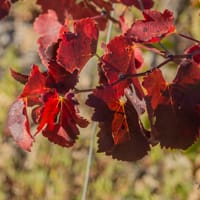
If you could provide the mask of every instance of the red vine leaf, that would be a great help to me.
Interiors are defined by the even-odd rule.
[[[185,59],[180,65],[179,69],[175,78],[173,82],[164,89],[164,85],[160,87],[162,90],[162,95],[159,100],[155,105],[156,107],[153,111],[153,116],[156,118],[154,126],[155,128],[152,133],[155,140],[159,141],[162,146],[169,148],[174,148],[185,149],[192,145],[199,137],[200,119],[199,107],[200,101],[200,96],[199,92],[200,88],[200,70],[199,66],[192,62]],[[151,81],[157,82],[157,76],[152,76]],[[157,96],[158,92],[155,93]],[[150,93],[147,95],[151,95]],[[154,97],[151,98],[154,99]]]
[[[138,20],[134,22],[131,28],[127,31],[126,36],[136,42],[142,42],[147,43],[158,42],[164,37],[169,34],[174,32],[175,31],[175,27],[173,23],[174,19],[173,13],[172,12],[168,10],[164,10],[163,14],[157,11],[148,10],[144,10],[143,12],[144,20]]]
[[[108,13],[112,10],[112,3],[107,1],[100,0],[88,1],[83,1],[77,2],[74,0],[61,0],[58,4],[56,1],[52,0],[37,0],[37,2],[42,8],[43,12],[46,12],[50,9],[54,10],[57,14],[59,19],[62,23],[65,21],[66,16],[70,14],[74,20],[83,19],[83,18],[92,17],[97,17],[96,20],[100,29],[103,30],[106,28],[107,18],[105,17],[100,17],[102,13],[100,12],[105,9],[107,14]]]
[[[10,4],[9,0],[0,0],[0,19],[1,19],[8,15],[10,8],[11,4]]]
[[[139,0],[121,0],[122,3],[128,6],[132,6],[132,5],[138,8],[139,9],[141,9],[140,5],[138,1]],[[141,0],[142,4],[144,8],[145,9],[149,9],[153,7],[154,3],[152,0]]]
[[[46,76],[42,73],[39,71],[38,66],[34,65],[33,64],[32,71],[31,70],[30,75],[27,82],[24,87],[22,94],[19,96],[23,97],[27,97],[31,96],[40,95],[43,93],[48,91],[49,90],[46,86]]]
[[[186,85],[198,83],[200,79],[200,65],[196,64],[198,63],[193,62],[190,60],[185,60],[180,64],[179,69],[177,73],[175,79],[174,77],[173,83],[176,84],[178,83],[180,86],[184,86]]]
[[[51,0],[37,0],[37,4],[41,5],[43,12],[47,12],[49,9],[53,10],[57,13],[58,17],[61,22],[64,22],[65,16],[67,5],[68,4],[69,4],[73,1],[71,0],[60,0],[59,3],[57,1]]]
[[[39,34],[40,38],[39,36],[38,42],[39,46],[38,52],[41,59],[44,65],[47,66],[49,61],[50,61],[53,56],[48,54],[48,49],[53,43],[57,42],[57,41],[59,37],[59,33],[62,26],[58,21],[56,13],[52,10],[48,10],[48,13],[42,14],[37,18],[36,19],[34,23],[34,28],[35,32]]]
[[[43,107],[43,109],[40,109],[41,111],[40,117],[38,121],[37,133],[43,129],[43,135],[49,139],[50,141],[65,147],[68,147],[73,145],[78,134],[79,134],[79,129],[78,131],[77,125],[81,127],[85,127],[88,125],[88,121],[79,116],[77,112],[75,107],[77,103],[73,98],[73,94],[68,94],[64,97],[59,96],[56,92],[52,93],[49,93],[46,98],[46,101]]]
[[[11,68],[10,67],[10,71],[13,78],[17,81],[23,84],[25,84],[28,80],[29,76],[21,73],[17,72]]]
[[[47,81],[46,83],[47,87],[51,88],[55,88],[58,93],[64,94],[69,91],[69,90],[74,88],[74,87],[78,81],[78,71],[76,70],[72,73],[70,73],[64,69],[64,68],[54,61],[50,61],[48,67],[49,71],[48,72]]]
[[[167,84],[164,78],[163,77],[162,73],[158,68],[148,75],[149,76],[144,77],[143,83],[142,83],[145,88],[146,88],[149,98],[150,96],[151,102],[151,106],[153,109],[154,110],[157,106],[159,103],[161,96],[162,98],[163,93],[167,86]]]
[[[86,103],[90,106],[96,108],[92,119],[100,122],[99,124],[100,130],[98,134],[99,140],[98,139],[99,147],[98,152],[104,152],[108,155],[112,155],[112,157],[120,160],[133,161],[140,159],[147,154],[149,147],[148,143],[144,135],[145,131],[139,121],[138,115],[134,108],[131,104],[118,99],[116,95],[116,91],[108,87],[109,88],[99,89],[95,90],[93,94],[89,95],[89,97]]]
[[[68,5],[67,11],[72,15],[73,19],[80,19],[88,17],[94,18],[97,23],[100,30],[104,30],[106,28],[107,20],[108,20],[106,15],[104,18],[102,15],[103,10],[105,12],[109,15],[109,14],[112,9],[112,2],[108,1],[100,0],[96,0],[92,1],[82,1],[78,3],[75,3],[73,0],[71,3],[69,7]]]
[[[191,54],[192,57],[194,61],[195,62],[199,64],[200,64],[200,44],[198,44],[200,43],[196,44],[189,48],[185,51],[185,54]]]
[[[57,52],[57,60],[65,69],[71,73],[73,73],[76,69],[80,71],[91,57],[96,53],[97,42],[98,38],[98,30],[95,23],[92,19],[88,18],[87,18],[76,21],[74,24],[74,33],[68,32],[64,33],[58,49]]]
[[[26,107],[24,100],[21,98],[20,98],[12,104],[8,113],[7,127],[9,131],[9,132],[20,147],[25,150],[30,151],[32,144],[34,140],[33,137],[30,132],[29,124]]]
[[[101,120],[105,121],[105,118],[112,119],[112,132],[113,140],[115,144],[119,144],[125,142],[129,140],[129,131],[126,119],[126,117],[124,114],[124,104],[123,99],[119,100],[117,97],[116,90],[115,90],[110,87],[106,87],[108,88],[103,88],[95,90],[92,95],[90,95],[88,100],[86,103],[91,106],[94,106],[96,112],[93,117],[93,120],[101,121]],[[107,113],[106,117],[101,114],[101,111],[103,114]]]
[[[122,36],[119,36],[110,41],[106,48],[106,52],[102,58],[101,65],[102,70],[107,78],[109,84],[112,84],[119,80],[120,76],[120,75],[129,74],[134,74],[136,73],[136,69],[140,68],[143,64],[143,59],[142,54],[139,48],[131,43],[129,43],[131,42]],[[124,90],[129,84],[133,82],[136,88],[137,93],[139,97],[143,97],[143,93],[141,87],[137,78],[126,80],[125,80],[115,86],[117,89],[118,95],[119,97],[124,94]]]

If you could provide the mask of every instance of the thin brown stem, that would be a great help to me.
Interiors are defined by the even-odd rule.
[[[166,57],[167,52],[163,51],[161,51],[153,46],[154,45],[146,45],[137,43],[139,44],[135,45],[143,49],[150,51],[159,55],[163,57]]]
[[[158,69],[162,67],[166,64],[171,61],[173,61],[173,58],[168,58],[157,66],[151,69],[144,72],[133,74],[125,74],[120,76],[118,80],[107,86],[112,86],[116,85],[121,82],[128,79],[138,77],[145,76],[151,73],[156,69]],[[75,93],[78,94],[76,93],[91,92],[93,91],[97,88],[91,88],[89,89],[85,89],[81,90],[79,89],[75,89]]]
[[[143,11],[144,10],[144,6],[142,0],[137,0],[141,10]]]
[[[114,23],[118,24],[120,27],[120,22],[111,15],[110,14],[110,13],[106,11],[102,11],[102,15],[106,17]]]
[[[95,90],[95,88],[83,89],[79,89],[75,88],[74,91],[75,94],[87,92],[91,92]]]
[[[200,43],[200,41],[189,36],[179,33],[177,34],[182,37],[195,42]]]
[[[143,76],[145,76],[151,73],[156,69],[158,69],[162,67],[166,64],[171,61],[173,61],[173,58],[169,58],[167,59],[161,63],[157,66],[151,69],[144,72],[133,74],[127,74],[121,75],[121,77],[116,81],[111,84],[111,86],[113,86],[121,82],[122,81],[132,78]]]

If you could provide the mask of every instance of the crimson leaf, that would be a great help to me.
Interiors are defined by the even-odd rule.
[[[126,36],[136,42],[140,42],[149,43],[159,42],[162,38],[169,34],[174,32],[175,28],[173,23],[174,19],[173,14],[172,12],[168,10],[164,10],[164,12],[162,13],[157,11],[151,10],[144,10],[143,12],[144,20],[136,20],[133,24],[131,28],[127,31]]]
[[[88,18],[84,18],[86,19],[77,20],[74,24],[74,33],[68,32],[64,33],[58,49],[57,52],[57,60],[65,69],[71,73],[73,73],[76,69],[80,71],[91,57],[96,53],[97,42],[98,38],[98,30],[95,23],[92,19]]]
[[[29,123],[27,113],[27,109],[26,104],[22,98],[20,98],[12,104],[8,113],[7,127],[10,133],[14,139],[22,149],[30,151],[30,149],[34,140],[33,137],[30,132]]]

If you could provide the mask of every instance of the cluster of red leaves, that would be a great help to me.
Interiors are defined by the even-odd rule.
[[[78,125],[81,127],[86,127],[89,122],[78,115],[77,105],[78,103],[71,92],[68,90],[63,97],[61,96],[56,88],[57,86],[55,81],[51,88],[49,85],[49,76],[52,76],[47,72],[43,73],[39,71],[38,67],[34,65],[30,74],[25,84],[23,91],[16,102],[12,105],[9,114],[8,123],[8,127],[12,135],[18,144],[24,149],[29,150],[36,135],[38,133],[42,130],[42,134],[46,137],[52,142],[67,147],[73,145],[73,144],[79,133],[77,126]],[[30,132],[29,121],[30,121],[27,115],[27,111],[28,107],[32,107],[32,118],[34,123],[38,124],[36,133],[32,135]],[[20,81],[23,79],[24,75],[21,75],[20,79],[18,79],[19,73],[12,71],[13,77]]]
[[[98,31],[97,27],[92,19],[88,18],[77,20],[74,24],[74,33],[69,31],[69,27],[66,25],[61,25],[57,20],[56,14],[52,11],[50,11],[46,14],[40,15],[35,21],[34,27],[36,31],[40,36],[38,40],[39,46],[39,51],[41,58],[48,70],[44,72],[40,72],[37,66],[34,65],[29,75],[25,75],[11,70],[11,73],[14,78],[25,85],[23,90],[17,101],[11,106],[8,119],[8,129],[16,141],[23,149],[30,150],[34,138],[41,130],[43,135],[49,139],[50,141],[65,147],[73,146],[79,132],[77,125],[80,127],[85,127],[88,125],[88,121],[79,116],[77,107],[78,103],[71,89],[73,89],[78,81],[78,76],[82,68],[95,53],[98,39]],[[37,124],[37,131],[33,134],[30,133],[29,119],[27,113],[28,106],[32,108],[32,119],[35,124]],[[52,47],[52,53],[46,52]]]
[[[131,27],[122,28],[122,34],[113,38],[104,49],[104,53],[99,59],[98,69],[99,73],[99,85],[89,94],[86,104],[95,109],[91,120],[99,122],[98,143],[98,152],[103,152],[119,160],[134,161],[144,157],[155,143],[160,143],[162,147],[171,148],[185,149],[192,145],[199,137],[200,122],[200,47],[199,43],[187,49],[184,53],[186,58],[180,62],[176,77],[170,84],[166,82],[159,68],[155,68],[147,73],[141,73],[144,77],[142,82],[137,73],[143,66],[143,56],[139,46],[144,45],[154,44],[175,31],[173,12],[166,10],[160,12],[149,9],[153,6],[153,0],[114,0],[110,1],[102,0],[84,0],[80,1],[70,0],[62,0],[58,2],[51,0],[37,0],[37,4],[41,5],[42,13],[35,19],[34,30],[39,35],[38,42],[38,52],[42,62],[46,67],[47,71],[41,72],[35,64],[28,76],[11,70],[11,75],[25,86],[18,100],[11,106],[8,116],[8,128],[11,134],[20,147],[29,151],[36,135],[40,132],[52,142],[68,148],[73,145],[79,133],[78,127],[86,127],[89,123],[78,114],[78,103],[73,92],[80,72],[92,56],[96,54],[99,30],[104,30],[108,19],[116,21],[110,15],[113,3],[121,3],[127,6],[134,6],[142,10],[144,19],[135,21]],[[147,111],[151,127],[150,131],[145,129],[140,119],[140,115]],[[35,133],[31,133],[30,124],[31,119],[37,126]],[[0,10],[10,6],[9,1],[3,1],[3,6],[0,6]],[[8,12],[9,8],[4,11],[1,18]],[[29,109],[31,109],[31,118],[27,115]],[[123,23],[123,15],[120,22]]]
[[[96,20],[100,29],[103,30],[105,29],[107,21],[108,21],[110,14],[110,13],[113,9],[112,7],[113,3],[120,3],[124,4],[128,6],[134,6],[138,8],[138,9],[142,9],[137,0],[112,0],[108,1],[104,0],[82,0],[77,2],[76,0],[61,0],[58,5],[57,1],[51,0],[37,0],[37,4],[41,5],[42,11],[46,12],[50,9],[54,10],[58,15],[59,21],[64,22],[66,16],[71,15],[73,19],[79,19],[87,17],[92,17],[96,18]],[[152,0],[142,0],[144,7],[144,9],[148,9],[152,8],[154,4]],[[100,17],[101,15],[105,15],[104,18]]]
[[[163,37],[174,31],[173,18],[172,13],[166,10],[162,13],[155,11],[145,10],[143,13],[145,17],[145,20],[137,21],[130,27],[125,34],[114,38],[107,45],[105,49],[105,53],[100,60],[99,69],[100,83],[101,87],[96,89],[92,94],[90,94],[86,104],[94,108],[94,114],[92,119],[99,122],[99,126],[100,130],[98,134],[99,139],[98,141],[99,147],[98,152],[104,152],[108,155],[112,155],[112,157],[116,159],[133,161],[141,158],[148,153],[152,133],[144,129],[139,117],[141,113],[140,111],[144,112],[137,101],[144,101],[146,97],[138,77],[128,78],[130,79],[120,80],[120,77],[129,74],[136,74],[138,69],[143,66],[143,57],[141,51],[138,47],[137,43],[150,42],[154,43],[157,42]],[[140,33],[140,29],[148,27],[146,36],[144,36]],[[144,38],[136,41],[132,38],[137,34]],[[161,15],[165,24],[158,24]],[[160,31],[153,32],[156,26]],[[125,92],[128,89],[131,95]],[[168,27],[164,25],[168,23]],[[159,81],[155,83],[159,85]],[[138,28],[135,34],[134,32]]]
[[[58,4],[56,1],[52,0],[37,0],[37,2],[42,8],[42,12],[46,12],[50,9],[54,10],[58,15],[58,17],[59,21],[64,22],[66,17],[66,16],[71,15],[73,19],[81,19],[87,17],[97,17],[102,15],[102,8],[108,15],[112,9],[112,4],[114,1],[94,0],[95,1],[88,0],[79,1],[77,4],[76,0],[61,0]],[[97,21],[100,29],[103,30],[105,29],[107,20],[106,18],[98,18]]]
[[[95,108],[93,117],[91,118],[95,121],[98,121],[100,130],[98,134],[99,139],[98,142],[98,152],[104,152],[108,155],[112,155],[112,157],[121,160],[131,161],[140,159],[146,155],[149,148],[149,144],[145,136],[149,133],[143,128],[136,110],[130,101],[126,101],[125,98],[119,98],[115,89],[111,87],[106,87],[104,88],[98,88],[91,94],[90,94],[86,103],[88,105]]]

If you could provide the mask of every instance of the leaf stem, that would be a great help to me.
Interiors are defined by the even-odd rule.
[[[153,72],[156,69],[158,69],[162,67],[169,62],[174,61],[177,59],[184,59],[182,58],[190,59],[193,54],[185,54],[175,55],[171,54],[163,56],[165,55],[163,54],[162,56],[168,59],[165,60],[161,63],[155,67],[144,72],[132,74],[124,74],[120,75],[118,80],[109,85],[109,86],[113,86],[125,80],[132,78],[148,75],[148,74]],[[89,89],[82,89],[84,90],[75,89],[75,93],[90,92],[94,91],[95,89],[96,88],[91,88]],[[96,54],[97,57],[103,62],[104,62],[113,68],[113,70],[116,70],[115,67],[110,64],[98,55]]]
[[[161,51],[153,46],[154,45],[146,45],[137,43],[137,45],[135,45],[146,50],[150,51],[159,55],[163,57],[165,57],[165,56],[167,52],[163,51]]]
[[[91,91],[95,90],[95,88],[83,89],[79,89],[75,88],[74,91],[75,94],[86,92],[93,92]]]
[[[137,0],[141,10],[143,11],[144,10],[144,6],[142,0]]]
[[[182,37],[195,42],[200,43],[200,41],[189,36],[179,33],[177,34]]]
[[[158,69],[165,65],[166,64],[171,61],[173,61],[173,58],[169,58],[167,59],[161,63],[157,66],[151,69],[144,72],[133,74],[127,74],[121,75],[119,79],[111,84],[111,86],[113,86],[121,82],[122,81],[132,78],[143,76],[147,75],[151,73],[156,69]]]

